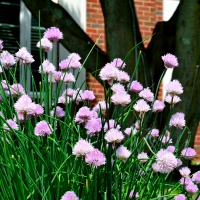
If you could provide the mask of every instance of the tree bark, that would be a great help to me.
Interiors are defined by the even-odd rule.
[[[173,71],[173,79],[178,79],[182,83],[184,90],[183,96],[181,94],[182,101],[180,102],[178,107],[175,107],[175,112],[182,112],[186,114],[186,123],[191,131],[191,138],[190,145],[193,146],[195,136],[200,117],[200,72],[199,68],[200,62],[200,34],[199,36],[200,30],[200,3],[195,0],[186,1],[188,0],[181,0],[180,5],[176,33],[176,55],[179,61],[179,67]],[[188,138],[186,133],[184,139]]]

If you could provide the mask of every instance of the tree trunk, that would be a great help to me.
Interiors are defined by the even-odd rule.
[[[186,123],[191,131],[191,138],[190,145],[193,146],[195,136],[199,120],[200,120],[200,71],[199,69],[200,61],[200,3],[195,0],[182,0],[180,3],[180,7],[177,24],[176,35],[176,55],[179,61],[179,67],[173,71],[173,79],[178,79],[182,84],[185,92],[181,96],[182,101],[179,103],[178,107],[175,107],[175,112],[182,112],[186,114]],[[188,137],[185,133],[185,139]]]

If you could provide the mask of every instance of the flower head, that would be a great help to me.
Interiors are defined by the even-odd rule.
[[[50,42],[50,40],[44,37],[37,43],[36,47],[37,46],[39,49],[41,45],[41,48],[48,53],[49,52],[52,50],[53,46],[52,42]]]
[[[97,103],[98,104],[94,106],[93,109],[95,111],[99,111],[103,112],[106,111],[106,108],[109,108],[109,104],[104,101],[100,101]]]
[[[126,128],[124,131],[124,133],[128,136],[131,134],[132,128]]]
[[[194,175],[193,173],[192,181],[194,181],[199,184],[200,184],[200,171],[196,172]]]
[[[11,119],[6,120],[7,123],[5,123],[3,124],[5,130],[10,131],[10,127],[15,130],[19,130],[19,128],[15,121],[11,120]],[[10,125],[8,126],[8,125]],[[9,127],[9,126],[11,126]],[[8,125],[7,124],[8,124]]]
[[[3,42],[4,41],[0,40],[0,52],[3,48]]]
[[[83,139],[80,139],[75,145],[73,149],[72,154],[76,155],[77,157],[82,156],[84,156],[89,153],[93,151],[94,149],[94,147],[87,141]]]
[[[51,27],[47,29],[44,33],[44,38],[46,38],[50,40],[50,43],[51,41],[54,45],[58,40],[63,39],[63,35],[62,33],[58,28],[54,27]]]
[[[149,88],[145,88],[139,93],[139,97],[140,97],[147,101],[148,102],[152,102],[154,99],[154,95],[150,90]]]
[[[167,68],[171,68],[178,67],[178,62],[177,57],[169,53],[165,54],[167,55],[162,56],[162,59],[164,63],[164,66]]]
[[[71,72],[69,73],[63,73],[61,77],[61,80],[66,84],[68,84],[72,82],[75,82],[75,78],[73,74]]]
[[[102,123],[100,118],[92,118],[88,120],[85,126],[85,127],[87,130],[87,134],[91,136],[98,134],[101,130],[102,128]]]
[[[185,186],[185,190],[189,193],[191,194],[195,194],[198,190],[197,184],[196,186],[192,181],[191,183],[190,183]]]
[[[105,123],[104,127],[104,131],[106,132],[111,129],[117,127],[115,128],[119,130],[121,127],[118,125],[117,124],[115,121],[116,120],[110,119],[109,121]]]
[[[184,158],[188,160],[192,160],[196,155],[196,151],[190,147],[189,147],[187,148],[186,148],[181,151],[181,155],[185,157]]]
[[[34,104],[31,99],[28,95],[22,95],[14,105],[14,107],[16,111],[17,112],[23,114],[28,114],[29,112],[33,112],[36,108],[35,102]]]
[[[125,92],[118,92],[114,94],[111,98],[112,102],[116,105],[119,105],[124,106],[128,105],[131,101],[130,95]]]
[[[90,164],[91,165],[96,168],[102,165],[105,165],[106,161],[106,159],[103,153],[99,151],[99,150],[95,148],[95,149],[87,154],[86,153],[85,159],[86,163]]]
[[[152,108],[153,112],[162,112],[165,106],[165,105],[162,101],[156,100],[153,105],[153,110]]]
[[[191,172],[191,171],[188,167],[184,167],[179,170],[179,171],[182,177],[187,178],[185,177],[189,177],[189,176]]]
[[[172,96],[168,94],[165,98],[165,101],[168,103],[173,105],[181,101],[180,97],[175,95],[174,94],[173,99],[172,101]]]
[[[174,200],[186,200],[186,198],[184,194],[180,194],[176,196],[175,195]]]
[[[137,81],[133,81],[130,86],[130,91],[133,92],[138,93],[143,90],[143,86],[141,85],[142,84]]]
[[[155,138],[158,138],[159,136],[159,130],[157,129],[152,129],[150,132],[151,136]]]
[[[173,114],[170,120],[169,125],[172,126],[176,126],[174,127],[182,129],[185,125],[185,118],[184,120],[185,114],[184,113],[178,112],[174,114]]]
[[[187,178],[182,177],[180,180],[180,184],[183,185],[187,185],[191,183],[193,183],[190,177],[185,177]]]
[[[87,120],[91,119],[91,112],[89,108],[85,106],[86,107],[81,107],[77,113],[75,118],[75,122],[79,123],[83,123],[89,121]]]
[[[166,150],[167,150],[172,153],[174,153],[175,149],[175,146],[173,146],[169,145]]]
[[[56,110],[56,114],[55,115],[59,118],[61,118],[65,116],[65,111],[62,109],[64,108],[62,108],[58,106],[57,106],[55,110]],[[54,109],[53,109],[50,114],[52,115],[50,116],[54,116]]]
[[[167,93],[173,97],[173,96],[182,94],[183,92],[183,88],[181,84],[178,80],[172,80],[174,81],[170,81],[168,85],[167,84],[166,89]]]
[[[36,136],[43,136],[50,135],[52,133],[52,129],[51,125],[47,123],[47,122],[43,120],[43,121],[38,122],[35,127],[34,132]]]
[[[62,196],[61,200],[79,200],[79,199],[73,191],[68,191]]]
[[[139,154],[138,155],[137,157],[140,161],[140,163],[144,163],[147,162],[148,158],[149,158],[147,154],[148,153],[143,152]]]
[[[27,51],[26,47],[22,47],[22,49],[21,47],[17,53],[15,53],[16,57],[20,59],[20,65],[26,64],[30,64],[35,61],[33,58],[33,56]]]
[[[93,91],[86,90],[80,95],[82,96],[82,100],[89,101],[91,101],[95,99],[95,96]]]
[[[47,58],[46,61],[45,59],[40,67],[39,65],[39,73],[50,74],[48,73],[53,73],[55,70],[55,66],[51,63],[50,62]]]
[[[156,157],[156,162],[159,166],[159,172],[162,173],[168,173],[174,170],[177,166],[177,160],[173,153],[170,152],[166,150],[162,149],[161,150],[157,152]]]
[[[126,147],[122,145],[119,147],[118,148],[116,151],[116,157],[120,158],[120,160],[121,158],[123,162],[124,161],[129,158],[129,157],[131,154],[131,152],[126,148],[128,147]]]
[[[35,109],[30,111],[27,113],[29,117],[37,118],[38,116],[44,113],[44,110],[42,106],[38,104],[35,104]],[[19,118],[19,115],[18,116]]]
[[[110,85],[114,84],[113,83],[113,79],[114,81],[118,76],[119,71],[118,68],[117,68],[111,64],[109,63],[107,63],[101,70],[99,74],[100,78],[103,80],[107,80]]]
[[[148,112],[150,109],[150,107],[147,103],[147,102],[142,99],[140,99],[140,101],[139,99],[133,107],[135,111],[142,113]]]
[[[113,92],[114,93],[121,92],[125,92],[125,89],[123,85],[119,83],[116,83],[112,85],[111,89]]]
[[[125,68],[126,64],[124,63],[123,62],[120,58],[116,58],[110,63],[117,68],[123,68],[121,69]]]
[[[110,143],[120,143],[124,138],[124,134],[123,136],[122,132],[115,128],[111,128],[113,129],[108,130],[104,137],[107,142]]]
[[[3,51],[0,55],[0,61],[3,67],[5,67],[5,69],[9,69],[10,67],[11,66],[15,64],[16,62],[16,61],[13,55],[11,54],[7,51]]]
[[[127,72],[126,72],[119,70],[117,78],[117,81],[121,83],[129,82],[130,81],[130,77]]]
[[[25,91],[21,84],[14,84],[10,86],[10,89],[11,93],[14,97],[22,95],[26,94],[25,93]]]

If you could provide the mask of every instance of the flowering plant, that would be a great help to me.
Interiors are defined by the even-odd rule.
[[[183,93],[183,88],[179,80],[172,80],[166,87],[167,95],[164,101],[170,105],[170,111],[167,122],[161,131],[155,126],[158,115],[165,107],[165,103],[156,99],[158,88],[154,95],[150,87],[144,88],[142,84],[134,79],[138,64],[131,77],[123,70],[126,66],[124,61],[118,58],[107,64],[101,69],[99,75],[104,83],[108,83],[108,87],[104,89],[106,98],[93,107],[92,102],[95,98],[93,91],[76,88],[76,80],[82,69],[81,58],[78,54],[72,53],[64,60],[59,63],[60,70],[58,72],[51,61],[44,57],[43,50],[47,52],[52,51],[54,44],[64,37],[57,27],[51,27],[45,32],[43,38],[36,45],[40,48],[41,64],[38,68],[42,80],[39,95],[33,79],[32,84],[33,91],[31,99],[26,86],[27,81],[22,85],[17,82],[16,75],[16,69],[19,63],[19,69],[23,64],[31,72],[30,64],[35,61],[32,56],[24,46],[14,56],[5,50],[0,54],[1,72],[0,76],[1,80],[0,88],[1,102],[0,106],[1,128],[0,136],[1,154],[1,179],[0,183],[1,189],[1,195],[3,199],[54,199],[71,200],[102,199],[106,200],[117,199],[173,199],[177,200],[192,199],[200,199],[198,191],[200,186],[200,170],[191,176],[189,166],[183,166],[181,161],[193,159],[196,154],[195,150],[189,147],[187,143],[181,145],[180,140],[184,134],[190,134],[184,118],[184,112],[173,113],[173,107],[181,100],[179,96]],[[178,66],[178,60],[174,55],[168,54],[162,57],[165,68],[173,68]],[[171,135],[178,129],[182,129],[177,141],[172,141]],[[180,174],[181,178],[179,182],[175,183],[170,182],[175,172]],[[127,126],[132,112],[135,116],[131,125]],[[12,77],[14,83],[10,85],[7,74]],[[61,92],[62,85],[66,85],[65,90]],[[75,78],[74,70],[78,70],[78,74]],[[57,88],[54,95],[53,87]],[[148,121],[154,119],[149,125]],[[180,154],[179,149],[183,149]]]

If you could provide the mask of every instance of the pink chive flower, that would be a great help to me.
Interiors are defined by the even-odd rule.
[[[149,88],[145,88],[139,93],[139,97],[140,97],[147,101],[148,102],[152,102],[154,99],[154,95],[150,90]]]
[[[159,172],[160,169],[158,164],[157,163],[153,163],[152,166],[153,172],[155,173]]]
[[[75,100],[77,105],[80,104],[78,103],[83,101],[82,96],[83,91],[78,88],[75,90],[74,90],[72,99]]]
[[[124,131],[124,133],[128,136],[130,136],[132,129],[133,128],[126,128]]]
[[[169,83],[166,87],[165,90],[166,88],[167,93],[173,97],[173,96],[182,94],[183,92],[183,88],[181,84],[178,80],[174,80],[170,82]]]
[[[67,59],[69,60],[69,68],[73,69],[74,70],[79,69],[77,68],[81,68],[81,63],[78,61],[82,58],[78,55],[80,54],[75,53],[71,53],[71,55],[70,53]]]
[[[117,68],[121,68],[124,69],[126,65],[127,64],[123,63],[123,62],[120,58],[116,58],[110,63]],[[122,64],[123,64],[123,65],[122,66]]]
[[[182,159],[177,158],[177,168],[181,166],[183,164],[181,160]]]
[[[190,183],[185,186],[185,190],[189,193],[191,194],[195,194],[198,190],[197,184],[196,186],[195,184],[191,182],[192,183]]]
[[[179,171],[182,177],[187,178],[185,177],[189,177],[189,176],[191,172],[191,171],[188,167],[184,167],[179,170]]]
[[[130,86],[130,92],[134,92],[137,93],[141,92],[143,89],[143,88],[142,84],[137,81],[133,81]]]
[[[122,145],[119,147],[118,148],[116,151],[116,157],[122,159],[123,162],[125,162],[127,158],[128,159],[130,157],[131,153],[127,148],[128,147],[126,147]]]
[[[51,125],[47,123],[47,122],[43,120],[43,121],[38,122],[35,127],[34,132],[35,135],[38,136],[46,136],[51,134],[52,133],[52,129]]]
[[[6,81],[7,80],[2,80],[1,83],[2,87],[4,90],[8,90],[8,85]]]
[[[62,33],[58,28],[54,27],[51,27],[47,29],[44,33],[44,38],[46,38],[50,40],[50,42],[52,42],[54,44],[61,39],[63,39],[63,35]]]
[[[157,129],[152,129],[150,132],[151,136],[155,138],[158,138],[159,136],[159,130]]]
[[[135,195],[135,198],[139,198],[139,193],[138,192],[135,194],[133,189],[132,191],[131,189],[129,196],[130,199],[133,198],[134,193]]]
[[[3,42],[4,41],[0,40],[0,52],[3,48]]]
[[[120,105],[124,107],[124,106],[128,105],[131,101],[130,95],[125,92],[119,92],[115,93],[113,96],[112,94],[111,101],[116,105]]]
[[[10,67],[16,63],[16,61],[13,55],[11,54],[7,51],[3,51],[0,55],[0,61],[2,65],[5,69],[9,69]]]
[[[99,149],[94,148],[93,151],[92,151],[87,154],[86,153],[85,159],[86,163],[90,164],[91,165],[95,168],[96,168],[102,165],[105,165],[106,161],[106,159],[103,153],[98,150]]]
[[[114,121],[116,120],[110,119],[109,121],[105,123],[104,127],[104,131],[107,132],[107,131],[116,127],[116,129],[120,130],[119,129],[121,128],[120,125],[116,125],[118,124]]]
[[[181,101],[180,97],[175,95],[174,94],[173,99],[172,101],[172,96],[170,96],[169,94],[165,97],[165,101],[168,103],[173,105]]]
[[[100,101],[97,103],[98,104],[94,106],[93,109],[93,110],[97,112],[97,111],[101,111],[103,114],[106,110],[106,108],[109,108],[109,104],[104,101]]]
[[[165,105],[162,101],[156,100],[153,105],[153,110],[152,108],[153,112],[162,112],[165,106]]]
[[[200,171],[197,171],[194,175],[193,173],[192,181],[195,181],[196,183],[200,184]]]
[[[143,152],[139,154],[138,154],[137,158],[139,159],[140,163],[144,163],[147,162],[149,157],[148,157],[147,153]]]
[[[65,111],[63,110],[64,109],[58,106],[56,108],[56,112],[55,116],[58,116],[56,117],[61,118],[65,116]],[[54,116],[54,113],[55,109],[54,109],[50,112],[51,116]]]
[[[52,74],[52,76],[55,81],[55,82],[59,82],[60,81],[62,76],[62,72],[58,71],[53,71]]]
[[[185,114],[184,113],[178,112],[174,114],[173,114],[170,120],[169,125],[170,126],[176,126],[174,127],[182,129],[185,125],[185,118],[184,120]]]
[[[60,103],[65,105],[65,104],[70,102],[70,98],[63,95],[58,98],[58,103]]]
[[[3,126],[5,130],[10,131],[11,130],[10,127],[15,130],[19,130],[19,128],[15,121],[11,120],[11,119],[9,119],[5,121],[7,122],[7,124],[6,123],[3,124]],[[7,124],[9,124],[7,125]],[[10,125],[8,126],[8,125]],[[10,127],[9,126],[10,126]]]
[[[87,141],[83,139],[80,139],[75,145],[73,149],[72,154],[76,156],[76,157],[83,156],[84,156],[89,153],[93,151],[94,149],[94,147]]]
[[[176,196],[175,195],[174,200],[186,200],[186,196],[184,194],[180,194]]]
[[[117,81],[121,83],[125,83],[130,81],[130,77],[127,72],[126,72],[119,70],[118,76],[117,77]]]
[[[32,55],[27,51],[26,47],[22,47],[16,54],[15,52],[16,57],[20,60],[20,65],[27,64],[29,65],[30,64],[34,62],[36,60],[34,60]]]
[[[175,150],[175,146],[168,146],[166,150],[167,150],[172,153],[174,153]]]
[[[61,80],[66,84],[68,84],[72,82],[75,82],[75,78],[73,74],[71,72],[69,73],[63,73],[61,77]]]
[[[119,83],[116,83],[112,85],[111,89],[113,92],[114,93],[121,92],[125,92],[125,90],[124,86]]]
[[[102,128],[102,123],[100,118],[90,118],[92,119],[88,120],[85,126],[85,127],[87,130],[87,134],[91,136],[97,135],[101,130]]]
[[[49,74],[54,72],[55,70],[55,66],[51,63],[50,62],[47,58],[45,61],[44,60],[41,66],[39,66],[39,73]]]
[[[72,88],[67,88],[66,95],[71,98],[73,97],[74,91]]]
[[[118,68],[117,68],[110,63],[107,63],[101,70],[99,74],[100,78],[105,81],[106,79],[111,86],[113,84],[113,80],[115,80],[118,76],[119,71]]]
[[[183,185],[187,185],[191,183],[193,183],[190,177],[185,177],[187,178],[182,177],[180,180],[180,184]]]
[[[94,92],[92,91],[86,90],[80,95],[82,96],[82,100],[89,101],[91,101],[95,99]]]
[[[181,151],[181,155],[184,156],[185,159],[188,160],[192,160],[196,155],[196,151],[190,147],[189,147],[187,148],[186,148]]]
[[[169,53],[165,54],[167,55],[162,56],[162,59],[164,63],[165,68],[173,68],[178,67],[178,62],[177,57]]]
[[[172,139],[170,139],[170,132],[168,131],[166,131],[165,135],[161,138],[162,140],[162,144],[165,145],[168,143],[170,143],[168,144],[172,143]]]
[[[104,139],[109,143],[120,143],[124,138],[124,134],[123,136],[122,132],[115,128],[111,128],[113,129],[108,130],[105,135]]]
[[[136,104],[135,103],[133,107],[136,112],[145,113],[149,111],[150,109],[150,107],[147,103],[147,102],[142,99],[141,99],[137,101]]]
[[[30,111],[27,113],[30,118],[36,118],[40,115],[44,113],[44,110],[42,106],[38,104],[35,104],[35,106],[36,106],[34,110]]]
[[[173,153],[170,152],[166,150],[162,149],[161,150],[157,152],[156,157],[156,162],[159,166],[159,172],[162,173],[168,173],[174,170],[177,166],[177,160]]]
[[[14,105],[14,107],[16,111],[17,112],[23,114],[28,114],[29,112],[33,112],[36,108],[35,102],[34,104],[31,99],[28,95],[22,95],[17,101]]]
[[[78,124],[83,123],[87,123],[88,120],[91,119],[91,112],[89,108],[85,106],[86,107],[81,107],[77,113],[75,118],[75,122],[80,123]]]
[[[43,50],[47,52],[47,53],[51,51],[53,47],[53,44],[50,42],[51,41],[46,38],[42,38],[41,41],[38,42],[36,46],[39,48],[41,47]]]
[[[79,199],[73,191],[68,191],[62,196],[61,200],[79,200]]]
[[[21,84],[14,84],[10,86],[10,90],[12,95],[15,97],[22,95],[26,94],[25,93],[25,91]]]

